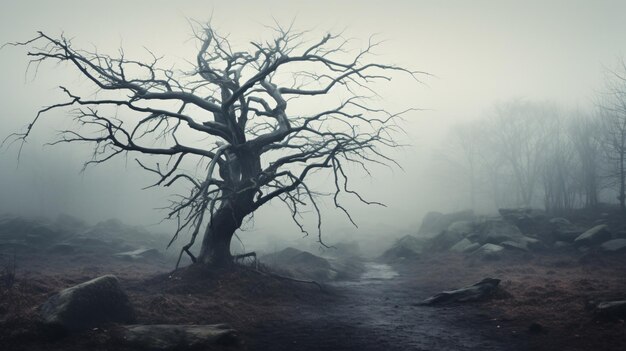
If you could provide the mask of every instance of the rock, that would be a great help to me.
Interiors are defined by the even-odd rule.
[[[510,249],[524,251],[529,251],[526,245],[518,242],[512,241],[505,241],[501,243],[500,242],[500,246]]]
[[[121,327],[121,336],[124,342],[141,349],[152,350],[173,350],[204,349],[213,346],[227,346],[236,344],[238,339],[235,330],[229,326],[224,324],[217,324],[213,325],[130,325]]]
[[[463,253],[471,253],[475,251],[476,250],[482,246],[478,243],[472,243],[472,244],[466,247],[463,251]]]
[[[332,246],[324,251],[324,254],[329,256],[341,258],[346,257],[356,257],[361,256],[361,252],[360,245],[358,241],[352,241],[348,242],[341,242],[333,244]]]
[[[0,242],[0,252],[11,254],[22,253],[35,253],[39,251],[39,248],[31,246],[27,244],[21,242],[15,241],[9,241],[5,242]]]
[[[106,275],[63,290],[47,300],[40,308],[41,315],[45,323],[60,326],[67,331],[76,331],[88,329],[110,323],[129,323],[134,321],[134,312],[126,294],[122,290],[116,277],[112,275]]]
[[[595,312],[601,317],[612,319],[626,319],[626,300],[622,300],[620,301],[612,301],[599,303],[596,307]]]
[[[612,252],[625,251],[626,249],[626,239],[615,239],[604,242],[600,246],[602,250]]]
[[[345,257],[329,258],[328,259],[332,269],[335,273],[333,279],[338,280],[355,280],[359,279],[362,275],[366,271],[365,266],[361,260],[354,256]]]
[[[487,243],[478,248],[477,250],[472,253],[472,255],[478,256],[484,259],[499,259],[501,256],[502,252],[504,249],[503,247],[498,245]]]
[[[522,236],[515,241],[511,240],[504,241],[499,245],[506,248],[519,250],[526,251],[535,250],[543,247],[542,243],[539,240],[525,236]]]
[[[129,260],[155,259],[161,258],[162,256],[160,252],[156,249],[141,248],[136,250],[118,253],[114,254],[113,256],[124,259]]]
[[[613,232],[613,238],[621,238],[626,239],[626,230],[620,230],[616,232]]]
[[[524,244],[528,250],[536,250],[541,249],[545,247],[544,245],[540,240],[526,236],[524,236],[520,238],[519,237],[518,242]]]
[[[473,243],[469,240],[465,238],[464,238],[452,246],[449,250],[453,252],[457,252],[459,253],[466,252],[466,251],[469,247],[473,245]]]
[[[608,230],[608,226],[604,224],[595,226],[578,236],[573,242],[578,246],[590,246],[598,244],[611,239],[611,234]]]
[[[561,241],[556,241],[553,246],[555,248],[560,249],[567,248],[573,245],[567,242]]]
[[[29,219],[18,217],[8,217],[0,220],[0,241],[9,242],[21,242],[33,247],[44,248],[56,241],[63,235],[53,224],[44,219]]]
[[[454,222],[465,221],[474,221],[474,212],[470,210],[464,211],[447,214],[442,214],[438,212],[430,212],[426,214],[418,231],[421,236],[431,236],[436,235],[445,230]]]
[[[393,246],[382,254],[381,258],[386,261],[391,262],[399,260],[410,259],[415,259],[419,258],[423,250],[424,250],[425,240],[410,235],[406,235],[395,242]]]
[[[454,245],[464,238],[463,234],[459,232],[455,231],[444,230],[442,232],[430,239],[428,246],[429,250],[434,251],[444,251],[450,249]]]
[[[420,226],[418,230],[418,234],[435,234],[439,233],[444,228],[437,230],[439,225],[438,223],[444,215],[439,212],[428,212],[424,217]]]
[[[280,270],[286,271],[287,273],[296,277],[302,277],[322,281],[334,280],[338,276],[338,272],[334,270],[329,260],[312,254],[308,252],[289,247],[279,252],[267,255],[262,258],[262,262],[266,263]]]
[[[555,241],[560,241],[569,243],[573,243],[577,237],[579,237],[583,231],[580,229],[575,228],[571,228],[565,229],[566,228],[562,228],[552,232],[553,237]]]
[[[482,244],[498,244],[506,240],[517,241],[524,236],[518,228],[510,223],[499,219],[487,219],[482,222],[477,224],[475,232],[469,237],[472,241],[478,242]]]
[[[516,209],[500,209],[498,210],[502,218],[506,221],[514,225],[519,228],[522,232],[527,233],[535,231],[541,227],[545,222],[545,215],[544,211],[536,209],[524,208],[520,208]]]
[[[551,241],[573,242],[584,230],[575,226],[568,220],[560,217],[552,218],[549,222],[552,239]]]
[[[493,295],[497,288],[500,282],[500,279],[486,278],[473,285],[455,290],[447,291],[443,291],[443,292],[430,297],[424,300],[417,305],[431,305],[444,304],[458,302],[467,302],[483,300]]]
[[[466,236],[470,234],[474,231],[474,222],[470,221],[458,221],[451,224],[450,224],[446,230],[452,232],[458,233],[462,235],[462,236]]]
[[[556,217],[551,219],[550,218],[549,222],[551,225],[558,226],[567,226],[571,225],[571,222],[568,220],[564,218],[560,217]]]
[[[58,254],[65,255],[75,253],[77,250],[76,246],[68,243],[61,243],[53,245],[47,251],[54,254]]]

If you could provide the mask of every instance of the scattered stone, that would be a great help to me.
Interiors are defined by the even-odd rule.
[[[471,254],[477,256],[478,256],[484,259],[499,259],[501,256],[502,252],[504,249],[502,246],[493,244],[487,243],[478,248],[478,249]]]
[[[110,323],[130,323],[134,321],[134,312],[126,294],[122,290],[116,277],[112,275],[105,275],[63,290],[50,298],[42,305],[40,311],[45,324],[57,325],[68,331],[75,331],[84,330]]]
[[[545,212],[541,210],[528,208],[519,208],[517,209],[499,209],[498,211],[504,220],[511,223],[521,230],[522,232],[526,233],[534,231],[541,227],[544,222],[545,224]]]
[[[493,295],[497,288],[500,282],[500,279],[486,278],[473,285],[455,290],[446,291],[432,296],[424,300],[417,305],[432,305],[445,304],[457,302],[467,302],[483,300]]]
[[[549,222],[551,225],[558,226],[567,226],[571,225],[571,222],[568,220],[564,218],[560,217],[556,217],[551,219],[550,218]]]
[[[505,241],[499,244],[506,248],[524,251],[536,250],[542,248],[543,244],[539,240],[525,236],[523,236],[514,241],[510,240]]]
[[[467,249],[474,244],[469,240],[465,238],[464,238],[452,246],[449,250],[453,252],[457,252],[459,253],[466,252]]]
[[[323,257],[317,256],[308,252],[299,250],[294,248],[289,247],[276,253],[266,255],[262,257],[261,261],[275,268],[295,277],[302,278],[307,278],[319,281],[325,281],[337,279],[338,272],[334,269],[329,261]]]
[[[434,251],[444,251],[450,249],[454,245],[464,238],[463,234],[456,231],[445,230],[440,233],[432,238],[428,244],[429,250]]]
[[[551,233],[551,241],[555,241],[572,242],[583,232],[583,230],[574,225],[568,220],[564,218],[559,217],[555,218],[552,218],[549,222]]]
[[[621,238],[626,239],[626,230],[620,230],[616,232],[611,233],[613,234],[613,238]]]
[[[474,241],[483,244],[498,244],[506,240],[516,241],[524,236],[518,228],[510,223],[500,219],[487,219],[478,224],[475,232],[469,238]]]
[[[482,246],[478,243],[472,243],[472,244],[466,247],[463,251],[463,253],[471,253],[475,251],[481,247]]]
[[[238,340],[236,331],[226,324],[216,324],[214,325],[131,325],[121,327],[121,336],[124,342],[139,348],[149,350],[175,350],[202,349],[213,346],[227,346],[236,344]]]
[[[328,248],[324,250],[324,254],[329,256],[341,258],[346,257],[357,257],[362,255],[359,242],[357,241],[352,241],[348,242],[341,242],[332,244],[332,247]]]
[[[423,251],[424,250],[425,240],[410,235],[406,235],[395,242],[393,246],[382,254],[381,257],[384,261],[391,262],[400,260],[413,259],[418,259]]]
[[[608,225],[602,224],[593,227],[583,233],[574,240],[574,243],[579,246],[590,246],[598,244],[611,239],[611,234],[608,230]]]
[[[501,246],[505,248],[516,250],[528,252],[529,251],[526,245],[518,242],[512,241],[505,241],[499,244]]]
[[[51,246],[47,251],[51,253],[65,255],[75,253],[76,251],[76,246],[68,243],[61,243]]]
[[[611,319],[626,319],[626,300],[622,300],[620,301],[612,301],[599,303],[596,307],[596,313],[601,317]]]
[[[607,241],[600,245],[601,249],[605,251],[615,252],[622,251],[626,250],[626,239],[620,239],[622,238],[618,239],[615,239]]]
[[[518,242],[524,244],[528,250],[537,250],[545,248],[545,246],[540,240],[526,236],[524,236],[520,238],[519,237]]]
[[[567,242],[561,241],[556,241],[553,246],[555,247],[553,248],[561,249],[566,248],[571,246],[571,244]]]
[[[426,214],[418,231],[421,236],[429,236],[436,235],[447,229],[452,223],[462,221],[472,221],[475,219],[474,212],[470,210],[446,214],[444,214],[437,212],[430,212]]]
[[[133,260],[133,261],[145,259],[156,259],[162,257],[161,253],[157,249],[151,248],[152,249],[146,248],[141,248],[136,250],[118,253],[114,254],[113,256],[124,259],[129,260]]]

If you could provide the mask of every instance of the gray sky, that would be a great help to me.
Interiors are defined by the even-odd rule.
[[[435,77],[418,86],[408,80],[397,80],[383,95],[389,108],[421,107],[429,110],[407,116],[406,131],[413,146],[396,155],[406,171],[378,173],[376,179],[357,178],[370,195],[389,204],[388,209],[355,208],[356,218],[367,225],[387,224],[403,228],[416,223],[426,209],[455,209],[443,194],[433,190],[432,181],[424,179],[431,146],[441,142],[439,138],[449,123],[478,117],[495,102],[516,97],[554,101],[569,108],[588,106],[595,91],[601,87],[603,65],[611,65],[626,49],[625,1],[332,1],[112,1],[102,2],[74,1],[5,1],[0,12],[0,42],[29,39],[38,30],[74,37],[77,46],[96,45],[101,52],[113,53],[122,45],[127,52],[139,52],[143,46],[167,56],[168,60],[180,62],[194,54],[187,17],[202,21],[212,16],[214,25],[223,32],[229,32],[233,41],[244,44],[261,36],[263,23],[270,23],[273,17],[285,24],[296,18],[297,28],[314,29],[321,35],[328,30],[346,30],[347,35],[363,39],[375,33],[388,40],[380,54],[381,60],[432,73]],[[41,147],[54,136],[55,123],[47,123],[38,131],[24,151],[21,164],[17,168],[15,148],[0,152],[0,212],[25,212],[46,215],[69,212],[93,221],[111,216],[135,223],[155,222],[162,215],[151,208],[161,206],[168,193],[137,190],[150,180],[133,165],[122,160],[78,174],[88,150]],[[27,60],[22,49],[6,47],[0,51],[0,124],[0,137],[18,130],[30,120],[39,107],[58,101],[61,96],[55,88],[61,82],[89,88],[63,67],[42,66],[35,81],[24,75]],[[271,231],[277,217],[261,212],[256,219],[258,231]],[[58,113],[48,119],[62,118]]]

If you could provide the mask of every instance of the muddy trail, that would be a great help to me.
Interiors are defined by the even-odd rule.
[[[522,338],[514,338],[499,331],[504,322],[484,313],[478,305],[459,305],[444,307],[415,306],[416,302],[436,292],[428,287],[417,284],[414,275],[419,273],[407,268],[395,270],[388,265],[368,261],[366,271],[358,281],[336,282],[326,288],[342,297],[324,306],[294,305],[291,313],[275,320],[267,320],[244,334],[249,343],[246,348],[250,350],[454,350],[515,350],[526,349]]]

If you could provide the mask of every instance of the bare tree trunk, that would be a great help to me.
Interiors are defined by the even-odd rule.
[[[214,214],[207,228],[203,239],[201,248],[197,263],[212,266],[224,266],[232,263],[232,256],[230,250],[230,246],[232,238],[236,230],[240,227],[245,216],[241,212],[237,210],[238,206],[228,203],[224,203]]]
[[[626,181],[626,174],[624,174],[624,152],[620,152],[619,159],[619,207],[620,211],[625,212],[626,212],[626,191],[624,181]]]

